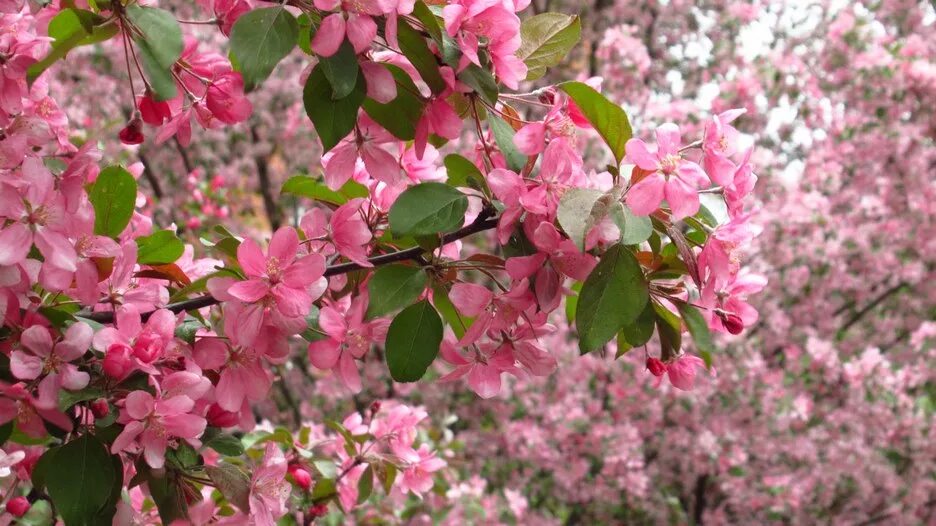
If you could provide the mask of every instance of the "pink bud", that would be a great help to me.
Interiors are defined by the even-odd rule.
[[[312,519],[316,518],[321,517],[326,515],[328,511],[327,504],[323,503],[319,503],[312,506],[309,510],[308,514]]]
[[[206,419],[209,425],[214,427],[225,428],[236,426],[239,422],[239,417],[237,413],[226,411],[216,404],[212,404],[207,412]]]
[[[665,364],[659,359],[651,357],[649,357],[646,362],[646,366],[654,376],[662,376],[666,372],[667,368]]]
[[[291,474],[296,485],[307,491],[310,489],[312,482],[312,478],[308,471],[296,465],[290,467],[289,473]]]
[[[100,419],[106,417],[110,412],[110,408],[106,400],[102,398],[98,398],[100,399],[95,400],[90,404],[90,408],[92,413],[96,418]]]
[[[119,138],[122,143],[128,145],[137,145],[143,143],[145,138],[142,132],[142,126],[143,122],[138,112],[119,133]]]
[[[145,363],[151,363],[161,356],[164,346],[161,337],[154,333],[150,332],[144,332],[137,337],[133,347],[133,354],[136,358]]]
[[[371,405],[370,410],[371,408],[371,412],[375,414],[379,412],[381,408],[381,403],[378,401],[374,401]]]
[[[740,334],[744,329],[744,325],[742,319],[738,316],[732,313],[718,313],[719,316],[728,332],[734,335]]]
[[[115,343],[107,349],[103,363],[103,369],[105,374],[113,378],[120,379],[130,372],[133,366],[131,355],[132,349],[125,344],[119,343]]]
[[[6,504],[6,510],[12,515],[17,518],[22,517],[27,513],[31,506],[26,497],[20,496],[12,499]]]

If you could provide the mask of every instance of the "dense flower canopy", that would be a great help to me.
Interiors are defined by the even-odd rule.
[[[932,443],[934,401],[936,212],[934,9],[924,2],[572,2],[525,0],[197,0],[0,0],[0,480],[6,523],[184,524],[445,523],[921,523],[936,521],[936,452]]]

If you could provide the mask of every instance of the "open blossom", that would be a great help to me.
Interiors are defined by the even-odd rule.
[[[367,173],[373,178],[392,186],[400,186],[406,179],[400,167],[399,159],[380,145],[395,145],[398,141],[382,128],[369,119],[362,118],[358,131],[346,138],[323,158],[325,181],[329,188],[337,190],[354,175],[358,159],[362,159]]]
[[[367,306],[367,295],[362,293],[349,302],[346,296],[341,302],[323,307],[320,312],[319,323],[328,338],[310,343],[308,347],[309,362],[318,369],[334,371],[345,386],[355,393],[360,392],[362,387],[356,361],[362,359],[374,343],[383,344],[389,325],[389,320],[380,318],[365,322],[364,317]]]
[[[288,465],[284,455],[277,444],[271,441],[266,444],[264,455],[260,465],[254,470],[250,485],[249,502],[250,513],[253,524],[257,526],[275,526],[279,518],[287,513],[286,503],[291,491],[290,483],[285,479],[288,469]]]
[[[395,12],[396,8],[396,2],[392,0],[314,0],[315,8],[325,11],[330,11],[340,7],[343,12],[334,13],[325,17],[311,42],[311,49],[321,56],[328,57],[334,55],[338,50],[343,40],[347,37],[356,53],[361,53],[370,48],[371,44],[377,35],[378,27],[372,17]]]
[[[55,343],[49,330],[41,326],[33,326],[24,331],[21,337],[21,344],[29,353],[22,350],[14,351],[10,357],[10,369],[15,377],[22,380],[34,380],[43,377],[39,384],[39,398],[36,403],[48,410],[57,407],[59,390],[63,388],[72,391],[82,389],[88,385],[90,378],[88,373],[80,370],[71,362],[82,356],[90,348],[93,332],[91,327],[84,323],[78,322],[68,328],[62,340]]]
[[[460,354],[454,345],[447,339],[442,342],[440,355],[445,361],[455,366],[452,371],[438,380],[443,383],[451,382],[466,377],[469,388],[482,398],[491,398],[500,394],[502,386],[502,375],[505,371],[516,375],[515,360],[508,346],[485,342]]]
[[[718,332],[725,332],[733,334],[740,334],[744,328],[754,325],[759,317],[757,310],[746,301],[748,296],[760,292],[767,284],[767,279],[763,276],[747,272],[726,275],[722,274],[716,274],[704,284],[701,294],[700,303],[705,309],[711,329]]]
[[[480,66],[479,50],[481,42],[485,39],[496,74],[502,83],[512,89],[517,89],[519,82],[527,75],[527,66],[514,54],[520,48],[520,21],[514,11],[524,7],[525,2],[519,6],[511,2],[504,2],[497,0],[455,0],[444,7],[442,11],[445,28],[449,36],[454,37],[463,55],[459,70],[471,63]]]
[[[407,468],[403,470],[402,476],[399,486],[400,490],[404,492],[410,491],[417,495],[421,495],[431,490],[434,484],[432,477],[433,473],[442,469],[447,465],[445,461],[437,457],[427,444],[422,444],[417,451],[418,460],[410,464]]]
[[[679,127],[671,123],[659,126],[656,131],[657,147],[652,151],[643,140],[631,138],[626,145],[627,157],[641,169],[651,172],[630,188],[625,200],[635,215],[647,216],[658,209],[664,197],[669,204],[674,221],[693,215],[699,210],[700,204],[697,190],[709,180],[699,165],[684,158],[680,153],[681,143]]]
[[[17,428],[30,437],[39,439],[48,435],[44,421],[66,431],[71,431],[73,427],[71,419],[55,406],[50,407],[40,403],[29,391],[23,383],[18,383],[11,385],[0,384],[0,426],[9,422],[15,422]]]
[[[122,378],[134,368],[139,367],[150,370],[151,364],[159,360],[174,343],[175,315],[169,310],[163,309],[155,310],[144,324],[139,311],[131,303],[120,307],[115,314],[116,327],[104,327],[93,336],[93,348],[105,353],[104,368],[106,374],[116,378]]]
[[[229,412],[238,412],[245,408],[248,401],[260,401],[266,396],[273,381],[272,373],[266,369],[256,347],[232,346],[229,341],[210,334],[200,334],[195,344],[193,354],[196,363],[203,369],[219,371],[219,379],[215,387],[215,396],[218,406]]]
[[[655,385],[660,385],[664,372],[673,386],[679,389],[688,391],[693,389],[698,367],[705,369],[705,364],[703,360],[697,356],[686,354],[682,354],[674,360],[667,363],[651,358],[648,362],[648,367],[653,375],[657,377]],[[651,360],[655,360],[651,364]]]
[[[483,286],[471,283],[457,283],[453,285],[449,295],[452,302],[462,315],[477,318],[458,343],[459,347],[468,346],[476,341],[489,331],[499,331],[507,329],[516,322],[522,312],[533,306],[535,302],[529,290],[529,280],[523,279],[513,284],[511,290],[496,295]]]
[[[205,430],[207,423],[203,417],[191,413],[195,405],[195,401],[184,393],[166,397],[159,393],[156,397],[145,391],[134,391],[127,395],[120,420],[126,422],[124,429],[114,441],[111,450],[115,454],[130,448],[135,441],[139,444],[148,465],[157,469],[163,467],[165,460],[165,453],[170,444],[170,440],[183,439],[198,445],[198,439]]]
[[[26,455],[24,451],[15,451],[8,454],[0,448],[0,478],[6,477],[11,474],[11,467],[15,465],[24,459]]]

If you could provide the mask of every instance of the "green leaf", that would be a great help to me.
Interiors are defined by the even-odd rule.
[[[185,247],[183,242],[170,230],[161,230],[149,236],[137,238],[138,252],[137,262],[140,264],[157,265],[167,264],[175,262],[182,256]]]
[[[329,151],[353,130],[357,120],[358,111],[366,96],[366,87],[363,74],[358,74],[355,88],[345,98],[334,99],[332,95],[332,88],[325,75],[323,68],[320,63],[311,72],[306,82],[303,92],[303,101],[306,112],[316,129],[325,151]]]
[[[444,160],[444,164],[448,173],[447,183],[452,186],[463,187],[468,187],[482,192],[486,195],[490,195],[490,191],[484,176],[474,163],[468,159],[458,154],[453,153],[446,156]]]
[[[472,324],[475,319],[467,317],[461,315],[454,306],[448,296],[448,292],[442,284],[434,284],[432,300],[434,305],[455,334],[457,338],[461,339],[464,335],[466,331]]]
[[[374,479],[374,471],[372,466],[370,464],[362,474],[358,482],[358,494],[357,503],[362,504],[367,501],[373,491]]]
[[[520,27],[521,39],[521,45],[516,55],[523,60],[528,68],[527,80],[535,80],[541,78],[548,68],[559,64],[579,41],[581,34],[581,19],[577,16],[571,16],[559,13],[543,13],[524,20]]]
[[[355,198],[367,197],[368,191],[366,187],[352,180],[347,181],[338,191],[331,190],[320,180],[309,176],[297,175],[288,179],[281,189],[281,193],[303,197],[338,206],[342,205]]]
[[[436,56],[429,48],[423,36],[409,25],[405,20],[400,19],[398,25],[398,41],[402,52],[418,72],[434,94],[442,93],[447,86],[440,72]]]
[[[493,114],[488,116],[488,121],[498,147],[504,155],[508,168],[513,171],[518,172],[523,169],[527,162],[527,157],[518,150],[514,143],[515,130],[506,122]]]
[[[389,213],[389,221],[391,229],[395,235],[403,236],[407,235],[420,236],[455,231],[463,225],[468,203],[467,197],[455,188],[442,183],[429,182],[411,187],[402,193],[393,204]]]
[[[367,311],[367,318],[380,317],[407,306],[415,302],[425,289],[428,279],[426,272],[418,267],[399,264],[382,266],[376,270],[367,285],[370,300]]]
[[[656,320],[661,347],[661,359],[665,362],[677,355],[681,345],[681,321],[679,317],[664,307],[655,302],[651,302],[656,316]]]
[[[699,310],[694,306],[681,301],[675,303],[691,336],[700,355],[705,362],[707,368],[711,368],[712,355],[716,350],[708,324]]]
[[[637,347],[646,344],[653,335],[655,318],[653,305],[649,301],[635,321],[624,326],[620,333],[619,338],[621,337],[632,347]]]
[[[397,97],[388,103],[383,104],[367,98],[362,105],[366,113],[377,123],[399,139],[404,140],[411,140],[415,139],[416,126],[424,111],[425,102],[418,95],[419,91],[415,84],[408,74],[399,67],[389,64],[380,64],[391,72],[397,84]]]
[[[245,89],[249,91],[257,87],[270,75],[277,64],[291,52],[297,41],[299,33],[299,26],[294,16],[282,6],[254,9],[240,16],[232,27],[230,36],[231,52],[236,58],[245,83]]]
[[[346,38],[335,54],[329,57],[319,57],[319,63],[332,88],[332,98],[339,99],[348,96],[355,88],[360,70],[356,54],[353,47]]]
[[[177,92],[175,81],[171,74],[171,70],[181,55],[184,46],[181,29],[175,17],[167,11],[150,7],[142,7],[137,4],[132,4],[126,8],[127,17],[141,33],[133,38],[147,78],[156,100],[167,100],[175,97]]]
[[[114,463],[105,445],[93,435],[86,434],[58,448],[54,456],[54,463],[48,466],[44,482],[57,512],[68,525],[95,524],[94,517],[107,505],[113,490],[113,486],[122,482],[115,478]]]
[[[250,512],[249,504],[250,482],[250,476],[237,466],[225,462],[221,462],[214,466],[206,465],[204,468],[209,477],[227,501],[236,506],[242,511],[246,513]]]
[[[39,500],[33,503],[26,514],[15,522],[18,526],[51,526],[55,523],[51,507],[47,500]]]
[[[59,391],[58,395],[59,401],[59,409],[65,411],[80,402],[92,400],[106,396],[102,388],[89,386],[83,389],[75,391],[71,391],[63,389]]]
[[[117,24],[113,21],[107,21],[102,17],[89,11],[71,8],[61,10],[49,23],[48,35],[55,39],[51,44],[51,49],[48,55],[30,66],[27,71],[27,80],[30,85],[39,76],[55,62],[65,57],[67,53],[76,47],[92,44],[113,38],[119,31]]]
[[[585,239],[589,230],[597,223],[592,212],[604,193],[598,190],[585,188],[572,188],[565,192],[560,201],[557,211],[557,220],[564,231],[580,250],[584,251]]]
[[[490,71],[481,68],[477,65],[471,64],[458,74],[458,79],[465,83],[481,96],[481,98],[493,106],[497,103],[499,95],[497,83]]]
[[[428,33],[436,42],[441,50],[442,47],[443,31],[438,18],[422,0],[418,0],[414,5],[412,15],[421,22]]]
[[[632,136],[632,131],[627,115],[619,105],[613,103],[591,87],[581,82],[567,82],[558,86],[570,96],[582,113],[608,145],[619,165],[625,154],[625,147],[627,142]]]
[[[157,507],[160,518],[163,524],[170,524],[176,520],[187,518],[188,505],[183,492],[182,484],[177,471],[168,470],[157,473],[149,469],[147,465],[143,463],[146,483],[153,500]],[[136,465],[140,468],[140,462]]]
[[[640,315],[648,300],[648,290],[640,265],[632,253],[624,245],[616,244],[607,250],[598,264],[583,284],[576,311],[576,325],[578,330],[580,350],[585,353],[598,349],[613,338],[623,327],[632,322]]]
[[[101,171],[89,193],[89,199],[95,211],[95,219],[94,234],[117,238],[130,222],[135,206],[137,191],[137,182],[129,172],[120,166],[110,166]]]
[[[575,314],[577,307],[579,297],[582,287],[582,282],[576,282],[571,285],[570,289],[577,294],[575,294],[566,296],[565,313],[567,318],[567,322],[570,326],[575,322]]]
[[[391,491],[398,472],[397,466],[389,462],[382,463],[383,469],[379,471],[379,473],[383,488],[385,493],[389,495]]]
[[[617,203],[612,209],[610,213],[612,221],[616,224],[620,231],[621,236],[619,242],[625,245],[635,245],[648,240],[653,232],[652,220],[647,216],[637,216],[633,214],[627,206],[622,203]]]
[[[386,339],[386,358],[392,378],[398,382],[414,382],[420,380],[438,354],[443,335],[442,322],[437,312],[427,300],[422,300],[399,313],[390,324]]]
[[[206,446],[225,456],[234,457],[241,456],[244,452],[244,448],[240,439],[232,435],[224,433],[220,433],[205,443]]]

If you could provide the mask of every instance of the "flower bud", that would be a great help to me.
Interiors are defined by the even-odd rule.
[[[666,372],[667,368],[665,364],[661,360],[657,358],[649,357],[646,362],[646,366],[654,376],[662,376]]]
[[[102,398],[98,398],[90,404],[90,409],[93,415],[98,419],[105,418],[110,412],[110,408],[106,400]]]
[[[296,465],[290,467],[289,472],[292,476],[295,484],[304,490],[308,491],[310,489],[312,482],[312,478],[308,471]]]
[[[325,516],[328,512],[327,504],[323,503],[319,503],[310,507],[308,514],[310,518],[316,518]]]
[[[379,401],[375,401],[371,404],[370,409],[373,414],[375,414],[379,412],[381,408],[381,404]]]
[[[103,362],[103,370],[106,375],[116,379],[121,379],[133,369],[133,363],[131,357],[131,348],[125,344],[119,343],[114,343],[107,350]]]
[[[138,145],[144,142],[145,138],[142,131],[143,122],[140,116],[139,112],[137,112],[119,133],[119,138],[122,143],[126,145]]]
[[[732,313],[719,313],[719,316],[728,332],[734,335],[740,334],[744,329],[744,325],[742,319],[738,316]]]
[[[213,427],[226,428],[238,425],[239,421],[239,417],[238,413],[226,411],[216,404],[212,404],[209,409],[206,415],[206,419],[209,425]]]
[[[150,332],[144,332],[137,337],[133,347],[133,354],[136,358],[145,363],[151,363],[161,356],[164,346],[161,337],[154,333]]]
[[[6,511],[17,518],[22,517],[27,513],[31,506],[26,497],[21,496],[11,499],[6,505]]]

